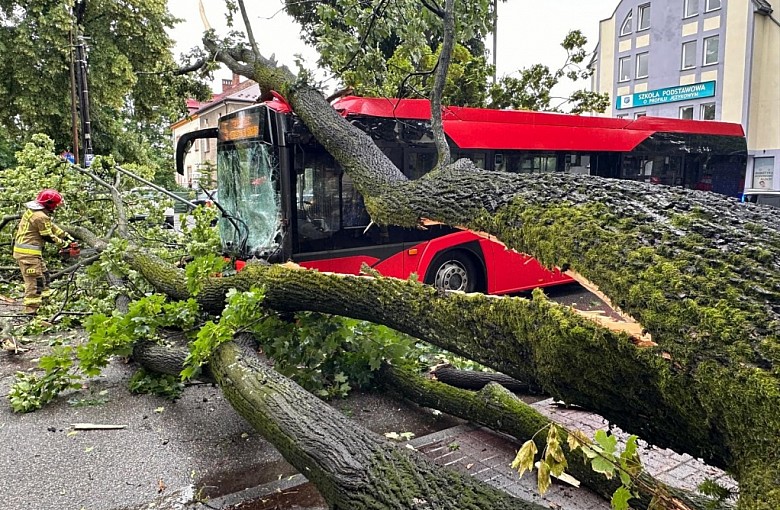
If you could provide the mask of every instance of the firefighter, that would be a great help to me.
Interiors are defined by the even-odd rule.
[[[36,314],[47,291],[49,275],[42,254],[43,246],[46,241],[53,242],[61,248],[69,247],[78,248],[72,236],[51,222],[50,216],[63,201],[61,194],[55,189],[44,189],[37,195],[36,199],[25,204],[26,210],[22,217],[14,240],[13,255],[19,265],[24,283],[24,313],[31,316]]]

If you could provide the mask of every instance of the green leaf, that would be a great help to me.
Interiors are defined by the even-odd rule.
[[[608,460],[600,456],[599,456],[592,459],[591,464],[592,469],[598,473],[601,473],[605,475],[607,479],[611,479],[613,477],[615,469],[615,465]]]
[[[598,430],[595,434],[595,440],[603,450],[603,453],[607,454],[611,454],[615,453],[617,444],[617,438],[613,435],[609,434],[603,430]]]
[[[630,474],[625,471],[621,469],[622,470],[618,470],[618,474],[619,474],[622,485],[626,487],[631,487],[633,482]]]
[[[626,487],[620,486],[614,493],[611,500],[611,505],[614,510],[628,510],[629,508],[628,501],[633,497],[630,491]]]
[[[539,463],[539,468],[537,473],[537,477],[538,489],[540,494],[545,494],[549,488],[551,484],[550,467],[544,460]]]
[[[534,460],[538,450],[534,441],[532,440],[527,440],[521,447],[511,465],[512,468],[517,470],[521,478],[525,471],[532,471],[534,466]]]

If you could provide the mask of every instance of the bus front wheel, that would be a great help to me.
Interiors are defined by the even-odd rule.
[[[452,251],[437,256],[431,265],[427,282],[442,290],[469,292],[475,292],[479,290],[481,285],[479,272],[474,261],[467,255],[461,252],[456,251]]]

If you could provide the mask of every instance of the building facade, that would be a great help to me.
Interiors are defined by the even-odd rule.
[[[780,24],[769,1],[763,0],[623,0],[617,6],[612,16],[600,22],[599,40],[593,63],[592,90],[609,94],[613,105],[606,115],[631,119],[645,115],[740,123],[745,130],[748,146],[748,161],[745,188],[780,190]]]
[[[232,79],[222,80],[222,92],[214,96],[210,101],[203,103],[188,99],[188,115],[175,123],[171,127],[174,149],[181,135],[197,130],[216,127],[219,119],[224,115],[253,104],[260,94],[259,86],[255,82],[249,81],[240,82],[238,75],[234,75]],[[184,159],[184,175],[176,174],[176,183],[187,188],[199,188],[199,184],[208,189],[215,188],[217,163],[216,150],[216,140],[210,139],[197,139]]]

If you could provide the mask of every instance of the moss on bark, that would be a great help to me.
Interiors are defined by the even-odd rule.
[[[398,510],[415,508],[437,510],[543,510],[541,506],[514,498],[463,473],[436,466],[418,454],[391,444],[379,436],[358,425],[261,362],[251,349],[230,342],[222,345],[212,357],[211,368],[226,397],[237,411],[280,451],[287,460],[315,484],[331,508],[347,510]]]
[[[490,383],[478,392],[455,388],[435,380],[428,379],[409,369],[385,364],[381,370],[381,381],[387,390],[398,393],[423,406],[430,407],[463,418],[524,441],[536,436],[535,441],[539,452],[545,451],[545,434],[536,434],[550,424],[550,420],[497,383]],[[654,494],[661,495],[671,501],[676,500],[678,508],[712,510],[719,507],[716,502],[696,494],[670,487],[643,472],[636,484],[645,488],[638,499],[630,501],[632,508],[648,508]],[[596,472],[586,463],[581,451],[571,452],[566,444],[566,430],[560,440],[566,454],[568,465],[566,472],[571,474],[586,487],[608,499],[621,484],[618,478],[610,479]],[[725,504],[719,508],[730,508]]]

